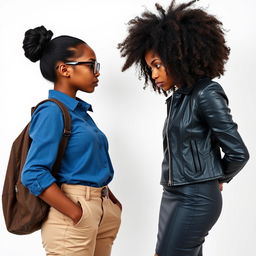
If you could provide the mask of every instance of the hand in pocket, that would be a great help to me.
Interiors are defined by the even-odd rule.
[[[75,207],[73,212],[74,214],[72,218],[72,219],[74,223],[75,226],[81,219],[83,214],[83,210],[81,205],[79,201],[77,205],[76,203],[76,207]]]

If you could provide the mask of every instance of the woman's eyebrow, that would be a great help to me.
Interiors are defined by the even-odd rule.
[[[159,59],[156,58],[152,60],[150,64],[152,64],[150,65],[154,64],[155,61]]]

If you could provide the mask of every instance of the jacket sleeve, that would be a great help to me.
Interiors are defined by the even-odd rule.
[[[221,160],[222,164],[223,172],[225,176],[218,181],[223,182],[228,182],[242,169],[249,159],[249,154],[247,149],[241,137],[238,132],[236,123],[232,119],[228,105],[228,100],[222,87],[218,83],[214,82],[199,92],[198,105],[200,113],[203,118],[211,129],[213,134],[218,141],[221,148],[224,153],[224,156]]]
[[[21,180],[22,184],[28,188],[32,194],[37,196],[41,194],[46,188],[56,181],[54,177],[52,176],[51,171],[56,159],[60,142],[63,134],[64,124],[61,110],[59,108],[55,103],[50,102],[46,102],[39,106],[34,112],[31,120],[29,134],[32,140],[22,172],[21,176]]]

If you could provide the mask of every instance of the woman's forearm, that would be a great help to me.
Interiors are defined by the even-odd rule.
[[[75,203],[65,195],[62,191],[57,185],[58,184],[54,183],[53,184],[43,191],[39,196],[42,200],[43,200],[48,204],[64,214],[69,217],[76,223],[78,222],[82,215],[82,210],[80,205]]]

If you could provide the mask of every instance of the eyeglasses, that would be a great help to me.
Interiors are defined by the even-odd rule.
[[[91,66],[94,74],[97,74],[100,70],[100,63],[99,63],[96,61],[83,61],[79,62],[75,61],[69,61],[71,62],[66,62],[63,64],[70,65],[78,65],[82,64],[89,65]],[[56,70],[58,67],[57,65]]]

